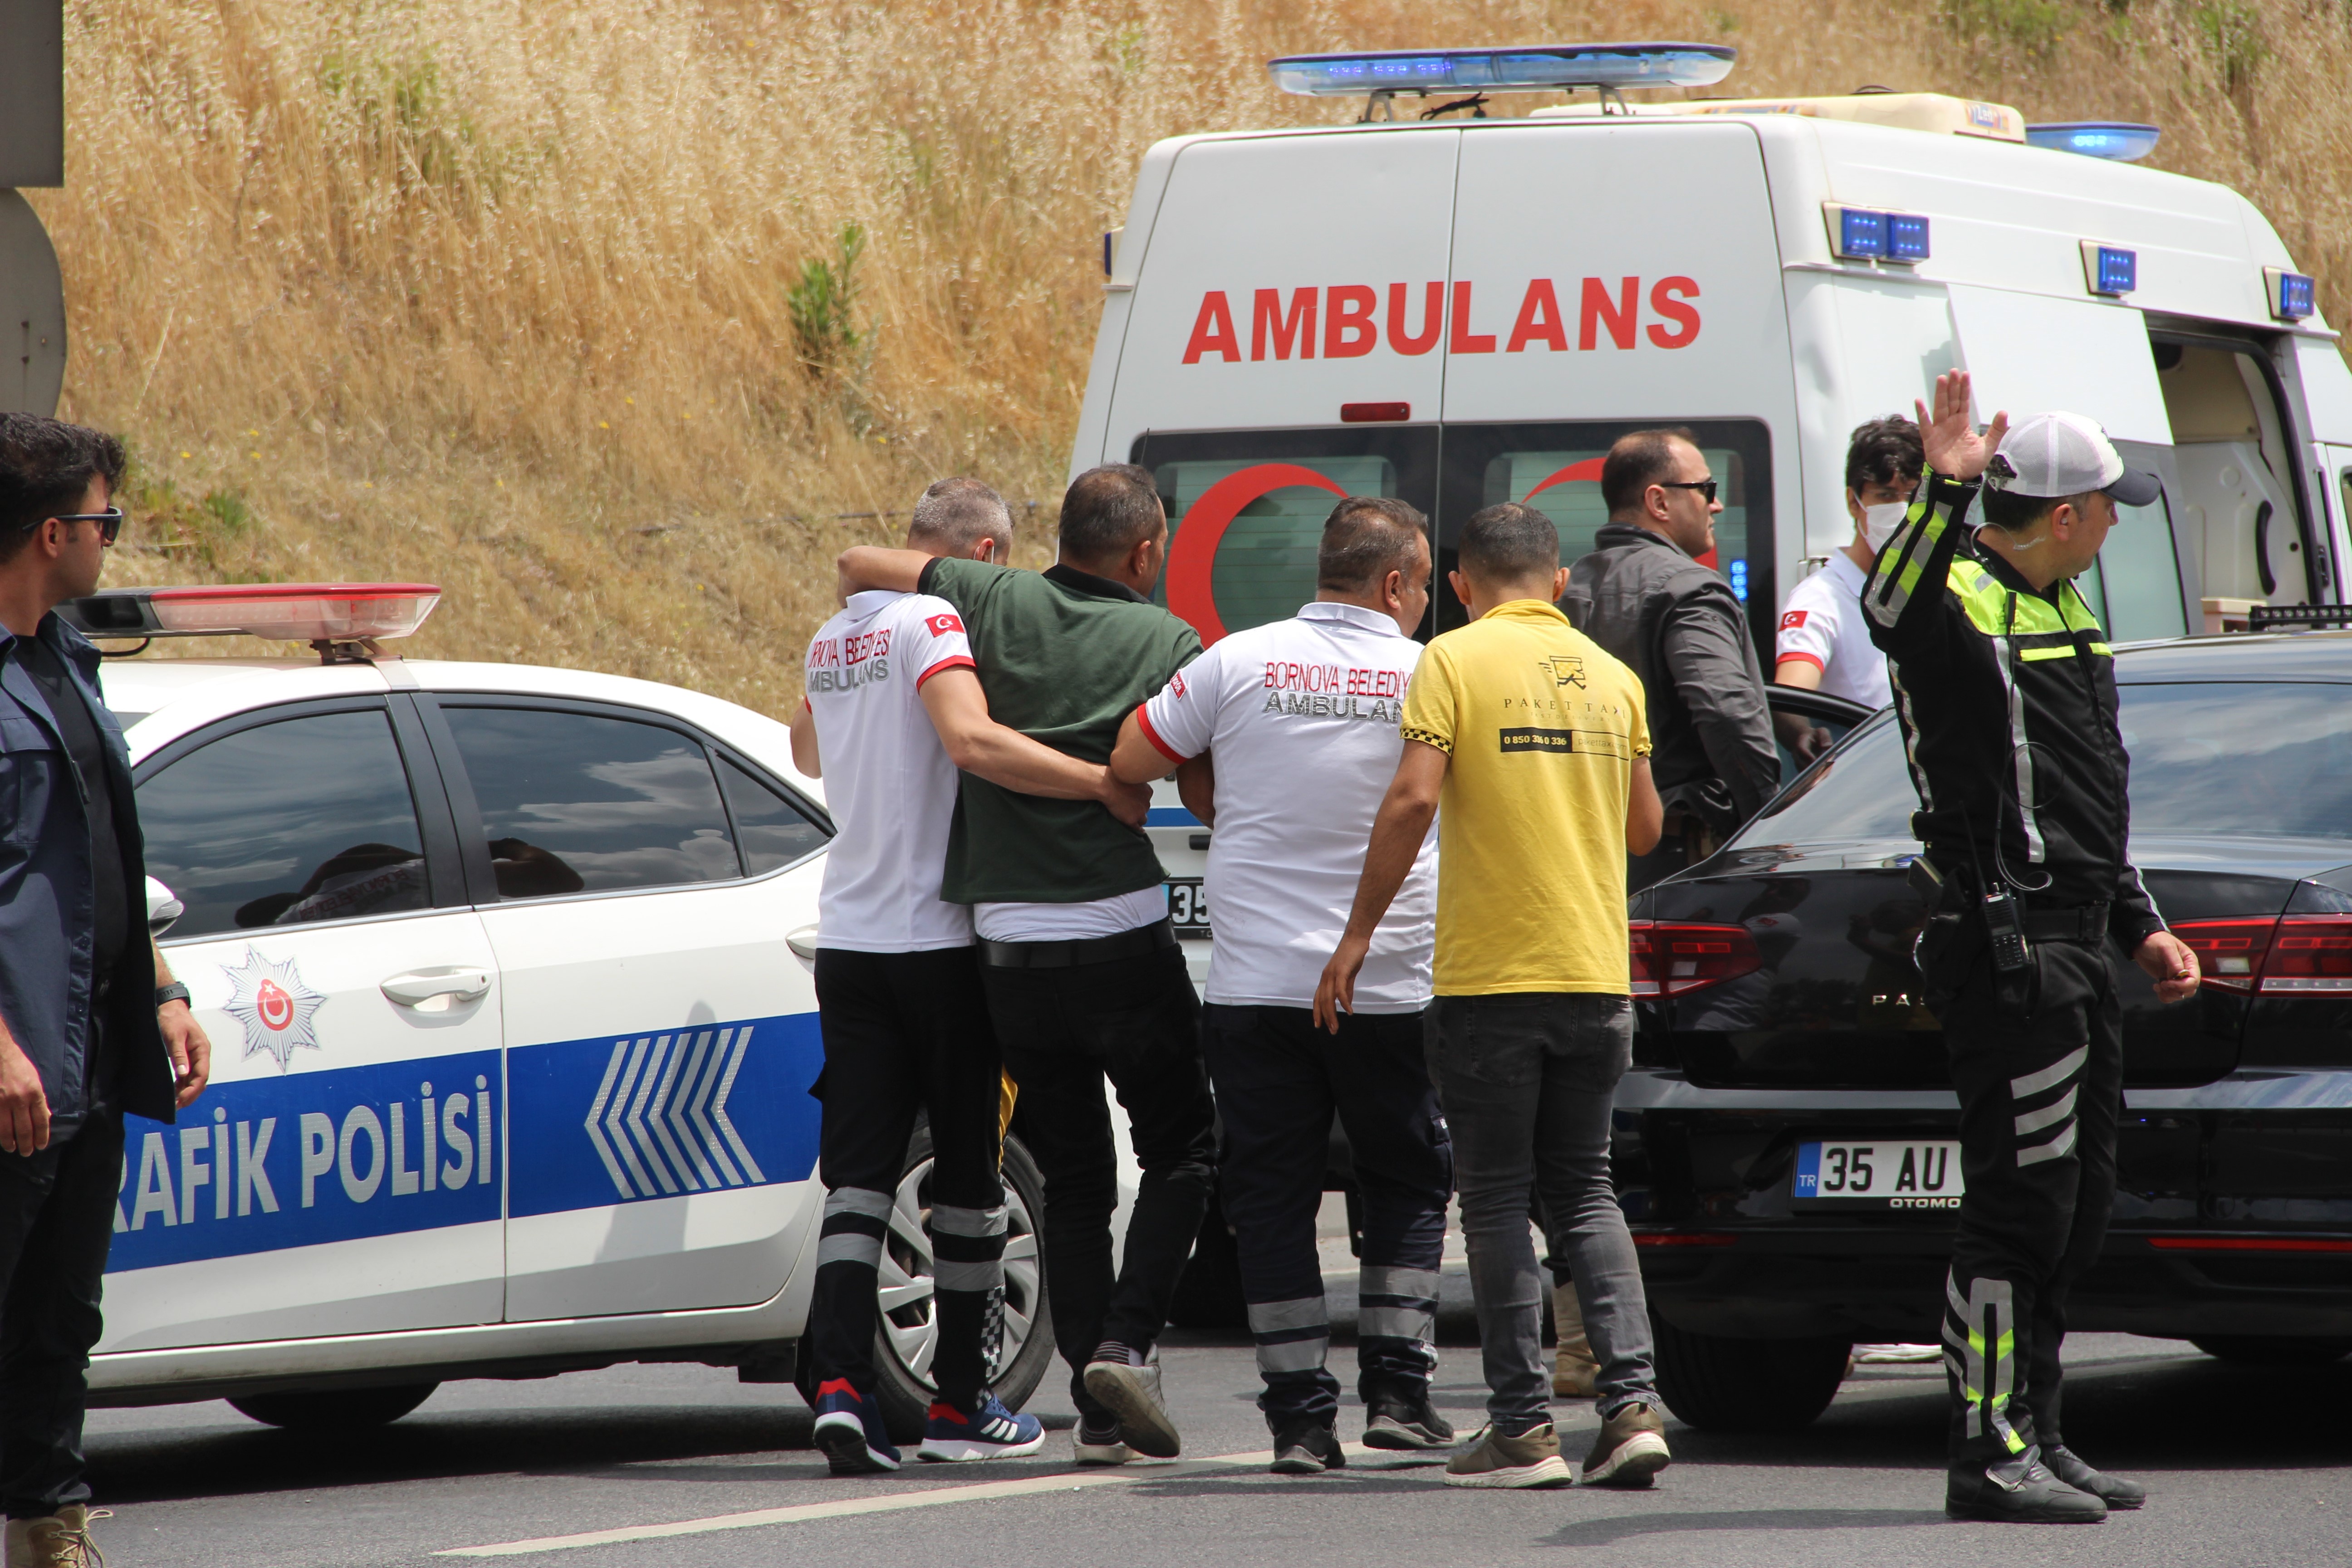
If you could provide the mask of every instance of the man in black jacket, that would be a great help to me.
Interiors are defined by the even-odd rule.
[[[2064,1307],[2069,1287],[2100,1255],[2114,1194],[2123,1058],[2112,941],[2153,978],[2160,1003],[2185,999],[2200,984],[2196,955],[2167,929],[2129,856],[2128,760],[2119,732],[2112,648],[2072,579],[2094,563],[2122,504],[2147,505],[2160,493],[2156,477],[2128,469],[2097,425],[2076,415],[2045,414],[1974,432],[1965,372],[1938,378],[1934,416],[1919,408],[1927,481],[1903,523],[1878,552],[1862,598],[1873,641],[1886,656],[1921,807],[1912,825],[1925,848],[1912,877],[1931,904],[1916,954],[1927,1001],[1941,1023],[1960,1110],[1959,1142],[1965,1184],[1946,1289],[1946,1361],[1951,1393],[1947,1510],[1953,1517],[2028,1522],[2095,1522],[2145,1498],[2138,1485],[2099,1473],[2065,1447],[2058,1425]],[[1964,523],[1972,501],[1982,507],[1984,527]]]
[[[1634,890],[1703,858],[1757,812],[1780,785],[1780,767],[1759,664],[1741,605],[1725,578],[1696,559],[1714,549],[1717,482],[1688,430],[1637,430],[1615,441],[1604,461],[1601,483],[1611,520],[1596,535],[1596,549],[1576,562],[1559,605],[1577,628],[1634,670],[1643,684],[1654,747],[1651,764],[1667,816],[1658,849],[1632,860],[1629,887]]]

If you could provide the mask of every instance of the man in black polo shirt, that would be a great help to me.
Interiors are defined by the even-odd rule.
[[[89,1350],[101,1335],[100,1295],[121,1179],[125,1111],[168,1121],[200,1093],[208,1074],[209,1044],[143,927],[144,863],[122,731],[97,695],[98,651],[54,613],[58,603],[92,593],[123,517],[110,502],[124,471],[124,452],[114,437],[43,416],[0,414],[0,1492],[8,1565],[79,1563],[94,1559],[81,1442]]]
[[[1175,1457],[1181,1442],[1160,1396],[1158,1363],[1150,1355],[1204,1212],[1213,1165],[1213,1109],[1197,1037],[1198,1000],[1167,919],[1162,869],[1148,840],[1094,803],[1020,795],[967,773],[961,779],[940,897],[973,905],[984,988],[1007,1071],[1019,1085],[1023,1133],[1046,1181],[1043,1239],[1056,1341],[1074,1368],[1073,1395],[1083,1418],[1073,1441],[1079,1463]],[[1161,572],[1169,530],[1151,475],[1139,467],[1113,464],[1079,475],[1063,501],[1057,564],[1042,574],[982,563],[860,546],[840,558],[844,588],[918,591],[947,599],[962,616],[992,715],[1000,722],[1086,762],[1108,763],[1124,718],[1202,650],[1194,630],[1145,598]],[[1108,1226],[1117,1199],[1114,1141],[1102,1081],[1107,1074],[1128,1114],[1141,1181],[1115,1279]]]

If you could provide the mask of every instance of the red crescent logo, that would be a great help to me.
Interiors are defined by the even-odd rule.
[[[1193,626],[1207,646],[1227,635],[1213,603],[1213,571],[1216,552],[1224,531],[1244,506],[1278,489],[1287,488],[1316,488],[1344,498],[1348,491],[1315,469],[1288,463],[1265,463],[1243,468],[1213,484],[1183,515],[1171,548],[1166,573],[1167,603],[1171,611]]]
[[[290,1025],[293,1016],[293,1002],[288,993],[274,981],[264,979],[257,992],[257,1011],[261,1022],[272,1031],[282,1031]]]

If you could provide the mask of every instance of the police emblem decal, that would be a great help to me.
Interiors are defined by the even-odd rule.
[[[289,1069],[294,1048],[320,1049],[312,1018],[327,998],[302,983],[294,958],[273,963],[249,945],[243,965],[221,969],[232,986],[232,994],[223,1007],[243,1025],[246,1058],[265,1053],[275,1058],[282,1074]]]

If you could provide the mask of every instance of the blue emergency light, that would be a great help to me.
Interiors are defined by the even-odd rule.
[[[1278,88],[1289,93],[1321,96],[1394,91],[1422,93],[1550,90],[1579,87],[1620,89],[1707,86],[1719,81],[1730,71],[1738,54],[1732,46],[1684,42],[1643,42],[1434,50],[1381,50],[1280,57],[1267,62]]]
[[[2315,294],[2314,278],[2275,268],[2264,268],[2271,312],[2275,319],[2298,322],[2315,314]]]
[[[1930,221],[1926,216],[1826,204],[1832,253],[1843,259],[1873,259],[1908,265],[1931,258]]]
[[[2131,122],[2085,121],[2027,124],[2024,137],[2030,146],[2123,162],[2135,162],[2147,156],[2156,148],[2161,131],[2156,126]]]
[[[2133,249],[2106,246],[2087,240],[2081,242],[2088,292],[2104,297],[2118,298],[2132,292],[2137,289],[2137,252]]]

